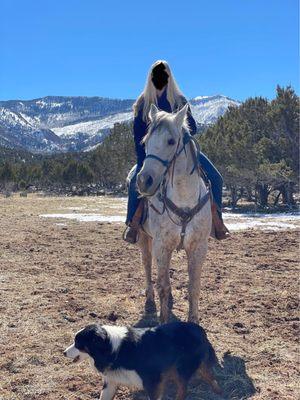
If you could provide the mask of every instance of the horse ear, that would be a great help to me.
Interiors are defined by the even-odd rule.
[[[153,102],[150,107],[150,110],[148,116],[151,122],[154,120],[156,115],[159,111],[159,110]]]
[[[187,104],[177,112],[175,116],[175,121],[178,127],[181,129],[185,121],[187,113],[188,108],[188,104]]]

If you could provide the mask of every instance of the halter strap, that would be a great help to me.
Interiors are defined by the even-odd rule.
[[[150,154],[146,155],[145,159],[150,158],[154,159],[158,161],[163,164],[165,168],[168,168],[174,159],[178,157],[182,152],[183,151],[185,151],[185,145],[189,143],[191,139],[191,136],[186,130],[183,137],[183,145],[181,149],[177,152],[178,147],[179,143],[178,144],[174,155],[171,160],[165,160],[154,154]]]
[[[154,159],[160,162],[161,162],[167,169],[170,163],[170,161],[168,160],[164,160],[154,154],[150,154],[146,155],[145,159],[150,158]]]

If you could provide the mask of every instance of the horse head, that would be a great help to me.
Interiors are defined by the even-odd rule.
[[[137,186],[138,190],[142,196],[153,196],[156,192],[168,170],[172,162],[176,157],[179,146],[182,141],[184,128],[188,130],[187,117],[188,104],[176,113],[168,113],[160,110],[152,103],[149,113],[149,125],[147,134],[143,140],[146,156],[141,170],[137,176]]]

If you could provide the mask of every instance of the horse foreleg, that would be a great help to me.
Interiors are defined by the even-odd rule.
[[[157,283],[156,285],[160,300],[160,323],[165,323],[169,321],[170,315],[170,308],[171,288],[169,272],[169,269],[172,251],[162,247],[160,243],[154,243],[153,248],[153,254],[155,258],[157,266]]]
[[[148,313],[155,312],[156,308],[154,294],[154,290],[152,280],[152,262],[151,243],[151,239],[145,234],[141,231],[139,239],[139,245],[141,249],[142,259],[142,263],[144,267],[145,272],[146,286],[146,293],[145,312]]]
[[[206,256],[207,250],[207,242],[195,249],[187,250],[188,264],[189,283],[188,287],[189,311],[188,320],[192,322],[199,323],[199,315],[198,311],[200,291],[200,282],[202,267]]]

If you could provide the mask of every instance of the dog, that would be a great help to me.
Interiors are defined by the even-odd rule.
[[[165,385],[168,380],[173,380],[177,387],[177,400],[185,400],[188,382],[197,371],[202,379],[211,386],[214,392],[221,394],[221,390],[215,378],[212,368],[217,361],[215,352],[207,337],[203,328],[193,323],[173,322],[156,327],[143,329],[117,326],[97,325],[98,324],[89,325],[76,333],[74,343],[64,351],[64,355],[77,363],[87,359],[95,370],[103,375],[104,386],[99,400],[112,400],[119,385],[145,390],[150,400],[161,400]]]

